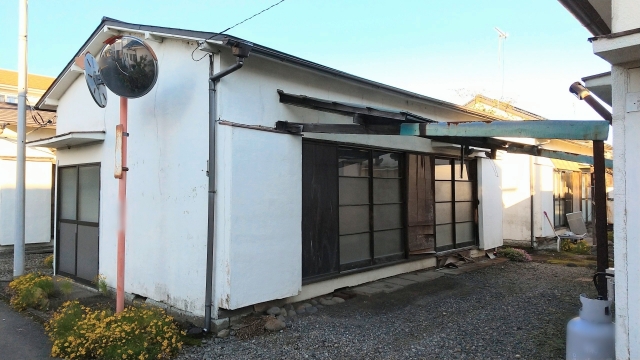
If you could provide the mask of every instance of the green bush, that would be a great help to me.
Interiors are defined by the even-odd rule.
[[[506,247],[508,248],[502,248],[498,250],[499,255],[501,255],[507,258],[512,261],[521,262],[527,262],[532,260],[531,256],[524,250],[520,249],[512,248]]]
[[[591,254],[591,246],[582,239],[574,244],[571,240],[566,239],[562,241],[561,250],[563,251],[581,255],[587,255]]]
[[[54,291],[54,284],[51,276],[40,274],[42,273],[29,273],[13,280],[9,285],[9,291],[11,295],[10,304],[16,309],[20,311],[30,308],[39,309],[43,310],[48,308],[49,303],[48,298]]]
[[[48,268],[53,269],[53,266],[54,258],[53,254],[48,256],[43,260],[44,265]]]
[[[160,309],[145,307],[129,307],[117,315],[107,310],[93,310],[81,305],[75,300],[62,305],[45,326],[46,331],[53,343],[51,356],[69,359],[79,358],[116,359],[170,359],[182,348],[181,333],[170,316]]]

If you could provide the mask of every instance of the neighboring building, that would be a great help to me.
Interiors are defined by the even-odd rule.
[[[614,191],[615,213],[614,229],[616,358],[621,360],[640,359],[640,284],[637,280],[640,273],[640,241],[640,204],[637,199],[640,195],[640,176],[637,157],[640,152],[640,69],[640,7],[637,0],[559,0],[594,36],[591,40],[595,54],[611,64],[611,74],[602,74],[585,78],[586,86],[595,86],[594,93],[612,106],[613,124],[613,136],[616,146],[614,161],[614,177],[616,186]]]
[[[556,231],[563,233],[568,226],[566,215],[578,211],[582,212],[583,220],[589,226],[593,220],[593,210],[591,194],[591,183],[592,165],[520,154],[515,154],[499,151],[496,164],[502,169],[503,235],[506,242],[524,245],[538,238],[554,236]],[[514,106],[505,102],[478,95],[463,106],[490,114],[498,119],[513,121],[546,120],[546,118]],[[592,155],[591,141],[528,139],[513,139],[516,141],[531,144],[543,144],[556,150],[585,155]],[[611,160],[613,149],[609,144],[605,144],[605,155]],[[612,190],[612,174],[607,174],[608,191]],[[554,226],[553,230],[544,216],[545,210]]]
[[[298,301],[393,275],[437,266],[437,259],[462,250],[478,257],[502,245],[502,212],[499,170],[483,151],[415,136],[296,132],[274,126],[281,120],[316,126],[359,126],[355,121],[383,120],[398,124],[492,120],[485,113],[363,79],[255,44],[242,69],[222,79],[217,86],[216,129],[215,194],[214,309],[237,309],[272,300]],[[159,59],[158,81],[148,95],[128,102],[128,150],[125,291],[198,316],[204,315],[208,223],[209,95],[209,65],[216,74],[237,62],[230,49],[211,33],[132,24],[104,18],[38,103],[39,109],[58,110],[57,136],[30,144],[57,148],[58,169],[55,273],[88,282],[101,273],[112,288],[116,280],[116,245],[118,222],[118,181],[114,179],[115,128],[119,114],[119,99],[110,92],[107,107],[99,108],[89,94],[82,70],[75,65],[75,57],[88,51],[97,56],[105,41],[114,36],[131,35],[146,39]],[[213,60],[193,61],[192,54],[200,39]]]
[[[15,236],[15,191],[16,171],[17,92],[18,74],[14,71],[0,69],[0,246],[13,245]],[[53,175],[55,171],[55,153],[48,148],[28,148],[26,154],[27,160],[26,169],[25,240],[26,244],[50,242],[53,236]],[[27,140],[34,140],[55,135],[55,112],[47,111],[35,111],[32,107],[51,84],[55,78],[29,74],[28,79],[28,101],[29,109],[27,113]]]

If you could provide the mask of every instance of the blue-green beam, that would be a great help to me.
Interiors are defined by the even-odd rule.
[[[411,136],[439,136],[462,137],[508,137],[550,139],[583,140],[604,140],[608,139],[609,125],[608,121],[595,121],[549,120],[533,121],[522,121],[464,122],[437,123],[401,124],[400,135]]]
[[[551,150],[536,148],[532,146],[523,148],[519,147],[513,147],[509,146],[505,150],[510,153],[525,154],[530,155],[555,159],[564,160],[579,163],[583,163],[591,165],[594,165],[594,161],[592,156],[586,155],[574,154],[561,151]],[[613,170],[613,160],[605,159],[605,167]]]

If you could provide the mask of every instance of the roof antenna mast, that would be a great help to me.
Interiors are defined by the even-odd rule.
[[[509,34],[501,30],[497,27],[493,27],[498,34],[498,67],[499,73],[501,77],[501,91],[499,101],[502,101],[504,97],[504,86],[505,78],[504,73],[505,75],[504,62],[504,41],[508,38]]]

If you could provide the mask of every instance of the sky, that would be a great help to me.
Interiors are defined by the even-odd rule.
[[[463,105],[478,93],[503,100],[529,111],[551,119],[595,120],[600,118],[589,106],[569,93],[569,85],[585,76],[610,71],[610,65],[593,54],[591,44],[586,40],[592,35],[556,0],[535,1],[507,0],[394,0],[286,0],[274,8],[232,29],[228,33],[246,40],[362,77],[425,95]],[[105,16],[132,23],[217,32],[221,31],[273,4],[279,0],[170,0],[104,1],[100,2],[69,0],[30,0],[29,6],[28,72],[55,77],[60,73]],[[18,0],[1,0],[0,5],[2,35],[0,39],[0,68],[17,70]],[[504,93],[498,58],[498,36],[494,26],[510,34],[504,44]]]

